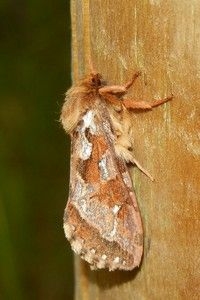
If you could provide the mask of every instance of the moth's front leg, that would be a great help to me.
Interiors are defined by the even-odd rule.
[[[111,103],[115,105],[119,105],[119,97],[116,96],[122,95],[126,93],[127,93],[128,89],[132,86],[135,81],[141,74],[140,72],[136,72],[133,76],[132,79],[125,84],[123,85],[116,85],[106,86],[99,89],[99,93],[100,95]]]

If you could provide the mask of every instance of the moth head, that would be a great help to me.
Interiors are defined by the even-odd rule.
[[[92,87],[96,89],[97,89],[103,86],[104,85],[103,83],[101,74],[94,72],[96,73],[91,73],[89,76],[89,83],[91,86]]]
[[[85,76],[83,80],[80,81],[80,86],[84,86],[83,87],[90,92],[98,93],[98,90],[102,87],[106,85],[105,81],[102,80],[102,78],[101,74],[98,73],[93,71],[89,75]]]

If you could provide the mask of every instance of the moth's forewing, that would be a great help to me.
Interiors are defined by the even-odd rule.
[[[91,265],[92,268],[109,268],[109,270],[121,269],[130,270],[139,265],[140,263],[143,251],[143,232],[141,220],[129,173],[125,162],[117,156],[114,149],[115,137],[108,111],[102,100],[97,98],[94,106],[85,113],[72,134],[72,148],[70,178],[70,190],[69,197],[64,216],[64,228],[66,237],[70,242],[73,250]]]

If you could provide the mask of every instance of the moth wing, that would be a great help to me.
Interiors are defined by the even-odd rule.
[[[73,133],[72,140],[72,148],[70,178],[70,188],[69,197],[64,216],[64,226],[65,234],[71,244],[73,250],[91,265],[92,268],[109,268],[109,270],[121,269],[130,270],[139,265],[140,263],[143,251],[143,230],[140,215],[128,170],[124,161],[117,157],[114,149],[115,135],[112,128],[112,124],[106,107],[101,102],[101,105],[95,105],[92,109],[87,111]]]

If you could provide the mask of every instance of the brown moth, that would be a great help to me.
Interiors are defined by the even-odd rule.
[[[150,176],[138,163],[132,155],[131,126],[129,110],[149,110],[172,99],[171,97],[149,103],[142,101],[138,102],[123,97],[139,75],[138,71],[129,82],[123,85],[106,86],[99,73],[93,72],[87,76],[67,92],[61,115],[61,121],[65,130],[71,137],[71,157],[69,197],[64,215],[64,230],[74,252],[90,264],[91,269],[107,268],[111,271],[116,269],[131,270],[140,265],[143,252],[143,229],[140,214],[128,169],[127,163],[136,164],[146,175]]]

